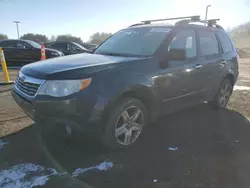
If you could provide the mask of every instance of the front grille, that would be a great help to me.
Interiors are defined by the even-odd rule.
[[[27,95],[30,96],[35,96],[37,92],[39,87],[40,87],[40,84],[36,83],[32,83],[27,81],[21,80],[23,79],[18,76],[15,82],[16,87],[22,92]]]

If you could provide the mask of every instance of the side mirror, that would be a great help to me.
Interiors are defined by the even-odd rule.
[[[77,50],[78,52],[82,50],[80,48],[76,48],[76,52]]]
[[[172,48],[168,53],[168,60],[186,60],[186,50],[184,49],[180,49]]]

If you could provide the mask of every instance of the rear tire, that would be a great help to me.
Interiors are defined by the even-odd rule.
[[[227,79],[224,79],[220,86],[214,99],[210,102],[211,106],[215,109],[224,108],[226,107],[228,103],[233,90],[233,85],[231,81],[232,80],[230,80],[226,78]]]
[[[117,149],[122,149],[130,147],[136,142],[147,124],[147,111],[145,105],[139,100],[135,98],[130,97],[128,98],[124,98],[117,103],[115,105],[111,110],[109,114],[109,119],[103,135],[102,144],[106,147],[112,150]]]

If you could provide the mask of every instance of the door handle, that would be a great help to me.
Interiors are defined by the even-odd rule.
[[[198,64],[193,67],[196,69],[201,69],[202,67],[202,65],[200,64]]]

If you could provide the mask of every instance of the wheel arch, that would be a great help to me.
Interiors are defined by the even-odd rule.
[[[224,79],[229,79],[231,82],[233,86],[235,83],[235,78],[233,74],[232,73],[228,73],[225,77]]]
[[[124,98],[126,98],[130,97],[135,98],[139,100],[145,105],[149,119],[148,120],[149,122],[153,120],[155,113],[154,115],[155,110],[154,110],[156,106],[155,101],[155,96],[151,90],[151,88],[146,87],[148,86],[143,86],[141,85],[139,86],[135,86],[131,88],[125,90],[121,92],[111,99],[109,103],[106,107],[104,111],[103,116],[104,120],[106,120],[108,119],[110,110],[120,101]]]

